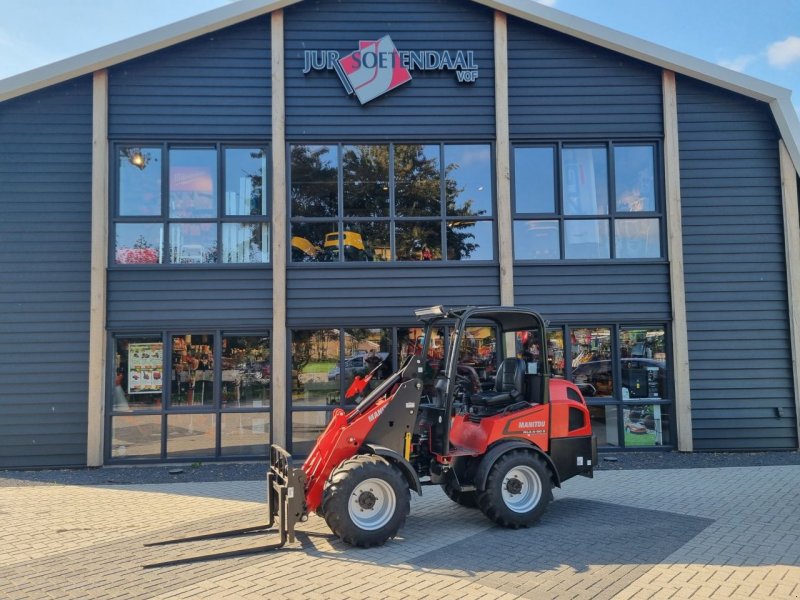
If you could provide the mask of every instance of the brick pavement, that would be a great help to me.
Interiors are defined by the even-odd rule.
[[[11,600],[54,598],[142,599],[253,598],[604,598],[620,600],[635,598],[800,598],[800,466],[676,470],[602,471],[592,480],[577,478],[566,483],[538,526],[515,532],[493,527],[478,511],[455,506],[436,488],[426,488],[424,498],[412,499],[412,513],[399,538],[378,549],[362,550],[346,547],[332,536],[323,521],[315,516],[300,526],[297,543],[276,553],[143,571],[142,563],[270,542],[262,535],[228,541],[198,542],[180,547],[143,548],[146,541],[255,524],[263,520],[263,484],[256,482],[205,483],[128,486],[37,486],[0,488],[0,599]]]

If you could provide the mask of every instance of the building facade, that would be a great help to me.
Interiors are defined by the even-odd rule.
[[[583,388],[601,447],[608,449],[744,450],[798,448],[797,265],[799,254],[797,117],[784,90],[531,3],[483,1],[247,0],[0,83],[0,267],[3,283],[0,293],[0,467],[72,466],[149,461],[263,458],[271,440],[302,456],[336,407],[348,405],[347,389],[354,376],[375,370],[376,382],[421,341],[412,309],[432,305],[522,305],[534,307],[550,321],[547,341],[517,336],[515,352],[549,352],[551,370]],[[502,342],[490,327],[476,327],[461,357],[483,382],[490,381]],[[432,364],[447,350],[447,330],[431,341]]]

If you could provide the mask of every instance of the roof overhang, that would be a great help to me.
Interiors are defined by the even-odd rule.
[[[790,90],[580,18],[530,0],[472,0],[477,3],[585,41],[658,66],[720,87],[769,104],[776,123],[796,169],[800,174],[800,120],[792,104]],[[302,0],[240,0],[233,3],[157,29],[14,76],[0,81],[0,102],[118,64],[144,55],[297,3]]]
[[[670,49],[566,13],[531,0],[472,0],[477,3],[622,54],[711,84],[769,104],[771,111],[797,171],[800,175],[800,120],[792,104],[790,90],[675,50]]]
[[[10,77],[0,81],[0,102],[118,64],[185,41],[222,29],[294,4],[302,0],[240,0],[235,2],[159,28],[83,53]]]

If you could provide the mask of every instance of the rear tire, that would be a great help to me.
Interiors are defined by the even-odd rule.
[[[477,493],[473,491],[464,492],[456,489],[449,480],[448,482],[441,484],[441,486],[445,494],[454,502],[464,507],[471,508],[475,508],[478,506],[477,501]]]
[[[365,548],[381,545],[395,536],[403,525],[410,511],[410,493],[407,481],[397,468],[381,457],[372,455],[358,455],[344,462],[331,474],[324,491],[321,511],[332,532],[346,543]]]
[[[489,519],[502,526],[515,529],[532,525],[542,516],[552,498],[552,481],[549,469],[541,457],[525,450],[513,450],[501,456],[492,467],[486,482],[486,487],[478,496],[478,506]]]

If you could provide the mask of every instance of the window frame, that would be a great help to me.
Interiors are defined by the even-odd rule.
[[[271,240],[273,234],[271,220],[273,211],[272,198],[271,142],[262,139],[249,141],[163,141],[123,140],[110,143],[109,204],[108,268],[114,270],[169,268],[204,269],[271,268],[273,262]],[[170,217],[169,189],[170,150],[194,150],[215,150],[217,158],[215,173],[216,181],[216,217]],[[147,215],[137,216],[120,214],[120,152],[126,148],[158,148],[161,152],[161,211],[159,215]],[[225,210],[226,175],[227,163],[224,152],[238,149],[259,149],[262,153],[262,202],[265,210],[263,215],[226,215]],[[218,255],[216,262],[185,264],[170,261],[170,225],[211,223],[215,229]],[[153,224],[162,226],[162,261],[157,263],[130,264],[116,263],[116,229],[119,224]],[[222,260],[223,224],[267,224],[269,243],[261,250],[268,252],[268,260],[261,262],[228,263]]]
[[[512,247],[515,251],[514,229],[517,222],[540,221],[554,221],[558,223],[559,241],[559,258],[545,259],[518,258],[514,252],[514,264],[527,265],[536,265],[568,262],[585,264],[614,262],[653,263],[667,263],[665,191],[663,164],[663,145],[661,140],[650,138],[643,139],[603,138],[605,139],[514,142],[511,148],[511,171]],[[608,212],[604,214],[566,215],[564,211],[563,150],[577,148],[605,148],[607,175]],[[653,187],[655,210],[651,211],[630,212],[617,210],[616,190],[615,147],[636,147],[647,146],[653,148]],[[516,171],[516,152],[517,148],[549,148],[553,150],[553,171],[555,200],[554,213],[521,212],[517,210]],[[659,257],[618,258],[616,244],[616,221],[637,219],[658,219]],[[566,258],[565,221],[605,221],[608,225],[609,258]]]
[[[482,140],[461,140],[452,142],[408,141],[401,140],[391,141],[340,141],[294,140],[286,142],[287,222],[286,241],[286,268],[313,268],[322,265],[334,265],[338,267],[357,268],[369,265],[373,268],[390,265],[394,268],[405,265],[426,266],[440,266],[445,263],[467,265],[495,265],[499,263],[497,212],[497,192],[495,154],[495,142]],[[336,223],[338,231],[344,231],[344,223],[366,223],[375,222],[388,224],[391,259],[384,261],[345,261],[343,236],[339,235],[338,256],[335,261],[322,261],[296,262],[292,260],[291,245],[294,224],[313,224]],[[343,151],[346,146],[389,146],[389,208],[387,216],[378,217],[348,216],[344,215],[344,200]],[[444,170],[445,146],[465,146],[483,145],[488,147],[490,155],[491,215],[463,217],[447,214]],[[294,216],[292,210],[292,146],[325,146],[337,149],[337,217],[326,217]],[[432,216],[398,216],[396,210],[395,147],[406,145],[437,146],[439,150],[440,181],[439,214]],[[492,259],[456,260],[447,258],[447,226],[449,221],[491,222],[492,240]],[[440,225],[441,245],[441,258],[437,260],[421,261],[397,260],[396,224],[402,223],[438,221]]]
[[[233,414],[265,414],[269,420],[267,435],[267,446],[272,442],[274,429],[273,408],[274,403],[273,386],[270,381],[270,401],[268,406],[222,406],[222,338],[227,337],[269,337],[270,367],[275,350],[272,328],[248,328],[190,327],[150,328],[135,330],[116,330],[108,334],[108,341],[106,361],[106,379],[113,384],[106,386],[104,424],[104,460],[106,464],[142,464],[160,462],[177,462],[195,459],[189,456],[177,456],[169,457],[167,445],[168,437],[168,417],[174,415],[213,415],[215,422],[215,437],[213,454],[197,455],[198,460],[216,460],[220,461],[264,458],[254,454],[222,454],[222,415]],[[159,409],[127,411],[114,409],[114,398],[115,356],[118,340],[133,340],[146,337],[160,338],[163,348],[161,404]],[[173,336],[188,335],[214,335],[213,357],[214,361],[213,400],[212,405],[186,406],[174,406],[171,401]],[[136,417],[145,416],[155,416],[160,418],[160,455],[156,457],[139,458],[135,457],[116,457],[112,456],[113,418],[122,416]]]
[[[617,407],[617,425],[621,443],[616,446],[610,445],[600,446],[601,449],[620,451],[662,451],[676,448],[676,442],[674,363],[671,329],[668,322],[626,320],[622,321],[596,321],[561,321],[549,324],[548,330],[559,329],[564,333],[565,374],[563,378],[574,383],[574,367],[572,367],[572,349],[571,332],[576,329],[587,329],[606,328],[610,329],[612,392],[610,396],[585,397],[587,406],[603,406],[612,405]],[[649,329],[661,328],[664,332],[664,343],[667,353],[665,364],[666,371],[664,396],[658,399],[652,398],[635,398],[623,399],[622,390],[622,364],[620,332],[625,329]],[[659,405],[666,408],[669,419],[668,429],[671,443],[652,447],[637,446],[625,447],[624,442],[624,408],[638,405]]]

